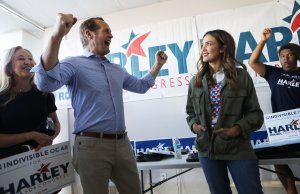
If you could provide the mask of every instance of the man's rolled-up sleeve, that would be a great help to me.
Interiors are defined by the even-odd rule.
[[[41,62],[37,65],[31,69],[31,72],[35,73],[35,82],[37,86],[38,89],[45,92],[52,92],[58,89],[64,85],[64,84],[61,79],[60,72],[60,64],[58,64],[52,69],[48,71],[45,71],[45,70]]]

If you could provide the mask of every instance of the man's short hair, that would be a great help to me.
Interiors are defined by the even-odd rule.
[[[289,43],[282,45],[279,50],[278,52],[280,56],[281,51],[285,49],[289,49],[293,52],[297,59],[298,60],[300,60],[300,46],[298,44],[292,43]]]
[[[101,17],[92,17],[94,18],[90,18],[84,21],[80,26],[80,36],[81,42],[83,46],[83,47],[87,46],[88,43],[86,38],[85,36],[85,32],[88,30],[93,32],[99,29],[100,29],[100,27],[97,23],[96,21],[98,20],[103,21],[105,20]]]

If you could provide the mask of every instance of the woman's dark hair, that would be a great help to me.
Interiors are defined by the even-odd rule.
[[[224,48],[224,52],[222,53],[221,54],[221,64],[224,69],[225,77],[225,79],[228,83],[230,88],[234,88],[236,84],[237,75],[236,68],[236,64],[237,64],[241,65],[245,70],[247,66],[235,59],[235,52],[236,48],[235,46],[235,42],[233,38],[228,32],[223,30],[217,29],[218,30],[214,30],[206,32],[203,37],[204,37],[209,34],[210,35],[214,37],[217,41],[218,45],[220,48]],[[209,86],[215,84],[215,80],[213,78],[213,70],[211,66],[210,67],[209,62],[204,62],[203,59],[202,55],[200,53],[200,57],[197,63],[197,70],[195,86],[198,87],[202,87],[202,80],[204,75],[206,74]]]

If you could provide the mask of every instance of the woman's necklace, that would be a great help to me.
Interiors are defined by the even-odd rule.
[[[19,88],[20,87],[15,87],[15,91],[18,92],[27,92],[31,90],[31,86],[27,86],[29,87],[25,87]]]

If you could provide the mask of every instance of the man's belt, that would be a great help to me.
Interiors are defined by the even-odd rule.
[[[101,133],[103,132],[81,132],[76,134],[79,136],[83,136],[92,137],[98,138],[113,139],[121,139],[126,137],[127,136],[127,132],[126,132],[119,134]]]

